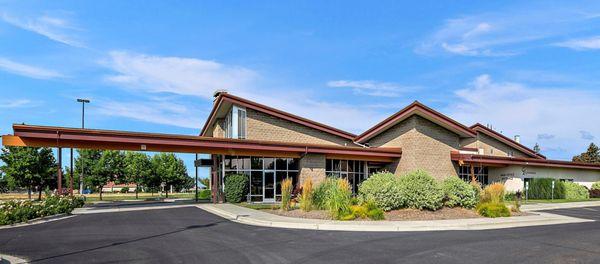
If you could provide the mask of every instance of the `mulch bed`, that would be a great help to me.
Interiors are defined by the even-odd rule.
[[[394,210],[389,212],[385,212],[385,220],[396,221],[405,221],[428,220],[458,219],[473,218],[477,218],[481,217],[475,211],[462,208],[443,208],[436,211],[432,211],[412,209],[408,209]],[[266,209],[261,211],[277,215],[290,217],[314,219],[319,219],[330,220],[332,219],[328,211],[322,210],[314,210],[307,212],[297,209],[289,211],[283,211],[276,209]],[[368,221],[368,219],[357,219],[354,221]]]

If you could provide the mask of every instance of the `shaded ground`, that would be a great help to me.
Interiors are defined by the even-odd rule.
[[[59,221],[31,226],[0,230],[0,252],[25,257],[36,263],[97,263],[120,262],[155,263],[480,263],[484,262],[501,263],[597,263],[600,258],[600,222],[481,231],[399,232],[393,233],[296,230],[259,227],[244,225],[228,221],[193,207],[182,208],[82,215]],[[600,207],[555,210],[562,214],[600,220]]]

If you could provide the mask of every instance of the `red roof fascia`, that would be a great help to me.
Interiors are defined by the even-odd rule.
[[[355,142],[361,143],[366,140],[384,131],[387,126],[394,123],[399,120],[407,116],[412,114],[414,111],[419,110],[437,120],[469,135],[474,136],[476,135],[472,130],[458,122],[428,107],[424,105],[417,101],[416,101],[411,104],[398,112],[372,127],[366,131],[355,138]]]
[[[475,131],[480,131],[510,146],[514,147],[519,150],[535,158],[542,159],[547,159],[544,155],[537,153],[531,149],[499,133],[494,130],[487,127],[479,123],[469,127]]]
[[[451,159],[454,161],[459,161],[468,162],[489,164],[498,165],[523,165],[538,166],[549,167],[568,168],[585,169],[600,170],[600,164],[590,164],[556,160],[551,160],[535,158],[523,158],[507,157],[483,155],[467,154],[461,154],[457,152],[451,152]]]
[[[201,135],[205,135],[209,124],[210,124],[214,121],[214,117],[218,108],[221,104],[221,101],[227,101],[232,103],[238,105],[253,109],[267,114],[273,116],[296,123],[318,130],[344,138],[352,141],[356,136],[356,135],[321,123],[286,112],[274,108],[226,93],[221,93],[218,97],[214,107],[210,114],[207,122],[202,130]]]

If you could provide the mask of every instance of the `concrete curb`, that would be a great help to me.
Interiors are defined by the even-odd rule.
[[[507,218],[484,218],[468,219],[421,221],[344,221],[308,219],[300,219],[273,215],[272,220],[258,218],[254,217],[250,214],[237,214],[212,205],[197,205],[197,207],[204,210],[234,222],[256,226],[311,230],[354,231],[381,232],[396,232],[433,231],[456,230],[484,230],[534,226],[590,222],[594,220],[583,219],[546,213],[539,213],[529,216],[519,216]]]
[[[12,264],[23,263],[27,263],[29,262],[25,259],[13,256],[1,254],[0,252],[0,263],[6,263],[3,261],[8,261],[8,263]]]
[[[45,223],[61,220],[70,218],[75,216],[76,215],[62,214],[58,214],[56,215],[32,219],[26,222],[9,225],[0,226],[0,230],[5,229],[21,227],[40,224]]]

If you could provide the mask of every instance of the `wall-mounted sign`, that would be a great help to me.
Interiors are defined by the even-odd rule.
[[[212,159],[197,159],[199,160],[195,160],[194,165],[195,163],[195,167],[210,167],[214,164]]]

